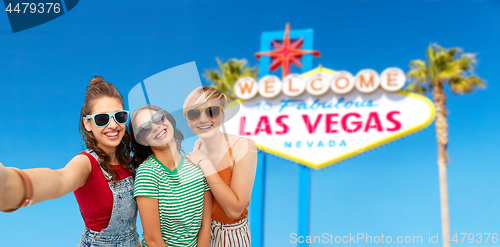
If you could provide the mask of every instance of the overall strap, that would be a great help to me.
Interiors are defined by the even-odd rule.
[[[85,152],[86,152],[96,159],[96,160],[98,163],[99,167],[101,170],[103,174],[108,181],[110,181],[112,180],[112,176],[102,168],[98,155],[92,150],[90,149],[86,149]]]

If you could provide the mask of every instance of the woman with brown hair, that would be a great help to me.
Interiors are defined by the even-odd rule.
[[[199,138],[195,144],[194,150],[185,157],[203,170],[213,195],[211,231],[211,247],[238,246],[251,246],[250,228],[248,220],[248,207],[255,177],[257,161],[257,152],[255,143],[250,139],[220,132],[221,125],[224,121],[225,115],[224,111],[227,101],[226,96],[218,90],[212,87],[204,86],[193,90],[186,99],[183,108],[185,116],[191,129]]]
[[[138,205],[144,232],[142,245],[151,247],[158,246],[162,247],[169,246],[209,246],[210,240],[210,220],[212,201],[212,194],[202,171],[191,163],[180,154],[184,137],[177,127],[174,117],[164,109],[151,105],[145,105],[133,112],[128,128],[131,133],[131,145],[134,155],[132,163],[138,167],[135,183],[134,194]]]
[[[140,245],[136,226],[137,206],[133,198],[133,189],[135,168],[130,163],[129,135],[126,126],[128,119],[128,111],[124,111],[124,99],[113,85],[103,80],[101,76],[95,76],[88,85],[80,118],[80,131],[87,149],[72,159],[65,167],[58,170],[52,170],[48,168],[40,168],[21,170],[14,168],[6,168],[7,174],[3,190],[0,186],[0,211],[7,212],[12,212],[20,208],[43,201],[58,198],[71,192],[75,194],[85,225],[81,239],[77,246],[131,246],[135,247]],[[5,168],[0,163],[0,170]]]

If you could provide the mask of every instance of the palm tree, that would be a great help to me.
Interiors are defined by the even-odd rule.
[[[462,95],[473,91],[478,87],[484,87],[483,80],[474,74],[474,66],[476,62],[474,54],[462,53],[461,48],[456,48],[446,49],[436,44],[431,44],[427,50],[427,62],[420,60],[414,60],[410,62],[411,70],[407,73],[411,82],[405,90],[421,93],[432,91],[432,96],[435,103],[437,111],[436,118],[436,128],[438,147],[438,161],[442,223],[442,234],[444,238],[451,239],[450,233],[447,182],[447,163],[448,125],[447,121],[446,96],[444,89],[444,85],[448,85],[453,93]],[[443,241],[443,246],[450,247],[450,241]]]
[[[211,84],[211,86],[225,93],[227,97],[233,100],[237,98],[233,90],[234,85],[239,78],[246,77],[251,77],[257,80],[258,76],[258,68],[254,67],[247,67],[247,61],[244,59],[239,60],[234,58],[230,59],[223,63],[217,58],[216,58],[219,68],[215,69],[205,70],[205,74],[203,75]]]

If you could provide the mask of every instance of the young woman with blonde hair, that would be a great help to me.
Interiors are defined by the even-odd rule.
[[[255,177],[257,161],[256,144],[250,139],[220,132],[220,128],[225,118],[224,110],[227,103],[225,95],[215,88],[204,86],[193,90],[186,99],[183,108],[185,116],[192,131],[199,137],[194,146],[194,151],[185,156],[203,170],[213,195],[211,234],[211,246],[251,246],[251,241],[250,229],[248,221],[248,207]]]

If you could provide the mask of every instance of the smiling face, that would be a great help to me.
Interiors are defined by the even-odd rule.
[[[145,109],[140,111],[139,111],[133,121],[136,138],[141,144],[153,147],[170,146],[175,146],[176,144],[174,136],[174,130],[172,125],[166,117],[163,112],[159,111],[155,111],[150,109]],[[149,129],[151,131],[146,131]],[[145,137],[141,135],[146,135]],[[139,132],[140,134],[136,134]]]
[[[112,116],[108,125],[103,127],[97,127],[95,124],[93,119],[86,119],[84,116],[83,121],[86,130],[92,133],[97,141],[99,147],[107,153],[113,153],[116,151],[116,147],[121,143],[122,139],[125,134],[126,130],[126,124],[118,124]],[[113,113],[117,111],[122,111],[124,109],[121,103],[118,99],[109,97],[102,97],[95,100],[91,108],[90,115],[101,113]]]
[[[198,119],[193,121],[188,119],[188,126],[190,127],[194,134],[201,138],[208,138],[214,135],[219,129],[224,119],[224,111],[222,108],[220,114],[216,117],[210,118],[207,114],[208,109],[203,110],[203,108],[214,106],[220,106],[224,105],[224,99],[212,99],[196,107],[189,108],[186,112],[192,109],[201,109],[202,111],[200,116]]]

